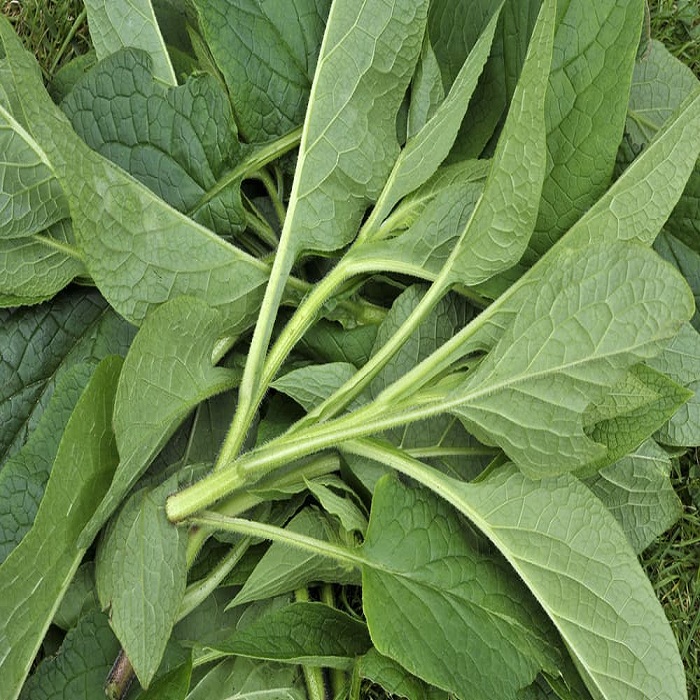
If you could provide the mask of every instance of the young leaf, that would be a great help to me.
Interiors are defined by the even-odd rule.
[[[501,467],[478,483],[468,484],[452,479],[393,450],[356,441],[345,445],[345,449],[381,460],[435,491],[471,520],[497,547],[514,568],[557,627],[577,667],[593,696],[605,700],[616,700],[621,697],[654,697],[665,700],[685,697],[685,676],[675,639],[661,606],[624,534],[611,514],[587,487],[570,475],[539,481],[529,480],[512,465]]]
[[[189,690],[192,671],[192,659],[190,656],[186,662],[176,667],[158,679],[143,693],[139,696],[139,700],[185,700]]]
[[[102,613],[95,611],[81,618],[76,627],[68,632],[56,656],[47,658],[40,664],[24,686],[19,700],[93,700],[104,696],[104,681],[119,650],[119,644],[109,626],[107,616]]]
[[[603,458],[605,449],[585,435],[583,428],[583,411],[592,403],[597,403],[622,377],[627,368],[658,353],[694,311],[687,285],[656,254],[643,247],[626,244],[610,244],[560,256],[557,267],[530,298],[490,354],[446,399],[475,436],[488,444],[495,441],[529,477],[539,478],[577,468]]]
[[[381,653],[394,659],[416,675],[462,698],[515,698],[517,690],[530,684],[541,668],[555,669],[558,662],[557,653],[550,643],[552,633],[535,603],[503,564],[492,556],[478,552],[461,532],[464,526],[453,509],[428,491],[401,485],[394,477],[385,477],[376,485],[369,527],[362,552],[368,563],[363,569],[363,606],[374,644]]]
[[[0,602],[0,618],[7,622],[0,630],[0,695],[8,700],[16,699],[51,620],[86,549],[76,547],[76,539],[94,512],[95,504],[105,492],[117,461],[116,447],[111,428],[112,408],[121,359],[108,357],[98,366],[66,426],[46,489],[32,529],[0,566],[0,582],[3,592]]]
[[[99,59],[103,59],[124,47],[130,46],[147,51],[153,63],[154,75],[165,84],[176,85],[177,80],[150,0],[86,0],[86,6],[90,28],[90,37],[95,47]]]
[[[343,529],[349,533],[356,532],[363,536],[367,527],[367,518],[365,512],[358,506],[357,497],[351,489],[340,479],[332,476],[328,476],[321,480],[306,481],[306,485],[309,491],[318,501],[325,512],[333,516],[337,517]],[[335,489],[340,490],[340,495]]]
[[[262,558],[241,590],[233,600],[231,605],[240,605],[256,600],[261,600],[279,595],[316,581],[347,583],[357,582],[358,577],[354,569],[344,564],[331,561],[321,556],[305,553],[281,543],[274,543]],[[298,513],[286,526],[291,531],[323,540],[334,542],[340,541],[336,526],[318,509],[307,507]]]
[[[536,228],[530,243],[531,250],[537,257],[547,250],[605,191],[613,172],[617,148],[623,133],[638,39],[643,16],[643,3],[636,0],[599,0],[593,13],[587,0],[572,0],[565,4],[558,24],[546,105],[548,166]]]
[[[442,103],[445,97],[445,93],[438,63],[427,33],[424,37],[420,56],[417,64],[416,71],[411,82],[411,96],[408,110],[407,123],[407,135],[409,139],[423,128],[427,122],[433,115],[438,106]]]
[[[345,613],[319,602],[296,602],[271,612],[236,630],[232,636],[212,644],[212,648],[225,654],[314,666],[347,669],[352,665],[354,658],[363,654],[370,648],[371,643],[365,623]]]
[[[164,304],[150,315],[136,336],[125,361],[115,399],[114,426],[120,461],[108,493],[97,510],[88,530],[100,527],[191,410],[205,399],[234,386],[238,379],[238,372],[212,365],[212,354],[216,343],[226,332],[222,315],[198,299],[181,297]]]
[[[185,592],[187,534],[185,530],[173,527],[164,515],[164,499],[177,486],[170,479],[156,489],[138,491],[129,499],[109,526],[99,546],[96,561],[96,576],[98,593],[103,609],[109,609],[111,626],[122,645],[142,686],[147,688],[159,667]]]
[[[283,5],[255,0],[195,0],[201,30],[214,59],[225,79],[242,133],[247,140],[260,142],[281,136],[302,123],[331,0],[294,0]]]
[[[635,552],[640,553],[659,536],[677,521],[682,511],[681,503],[673,488],[669,476],[671,461],[667,453],[652,440],[647,440],[637,451],[600,470],[598,474],[587,482],[593,493],[597,495],[619,522]]]
[[[22,309],[0,310],[0,345],[3,349],[0,361],[0,464],[17,451],[27,439],[29,431],[35,428],[48,403],[60,375],[73,365],[85,361],[98,361],[111,354],[125,354],[133,337],[134,329],[117,315],[96,292],[76,289],[66,291],[51,301],[41,305]]]
[[[65,371],[57,382],[56,388],[36,428],[31,432],[27,441],[19,452],[8,459],[0,472],[0,562],[4,561],[31,528],[38,510],[64,430],[79,398],[86,386],[94,369],[94,364],[80,363]]]
[[[172,206],[220,234],[231,236],[245,228],[245,214],[240,196],[240,178],[232,178],[227,171],[240,155],[236,127],[226,93],[213,76],[206,74],[189,77],[183,86],[167,88],[151,74],[149,56],[137,50],[121,50],[102,61],[73,89],[61,106],[77,132],[91,148],[123,168]],[[221,180],[226,174],[226,186],[222,187]]]

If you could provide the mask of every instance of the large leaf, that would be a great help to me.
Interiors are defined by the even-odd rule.
[[[548,166],[536,228],[531,241],[531,248],[535,255],[541,255],[599,198],[608,186],[615,163],[617,146],[622,138],[637,46],[643,15],[643,3],[638,0],[597,0],[594,12],[588,0],[570,0],[563,4],[563,11],[558,24],[546,105]]]
[[[295,0],[284,6],[262,0],[195,0],[200,26],[212,54],[227,83],[241,131],[248,140],[263,141],[284,134],[302,123],[331,0]]]
[[[535,479],[577,468],[602,458],[606,451],[583,432],[583,411],[592,403],[599,403],[631,365],[658,354],[693,312],[693,301],[685,281],[655,254],[642,246],[621,243],[588,248],[559,258],[558,265],[533,293],[495,347],[472,374],[446,396],[454,411],[483,442],[499,444],[524,473]]]
[[[418,676],[463,698],[515,698],[517,690],[530,684],[542,666],[552,671],[558,664],[557,652],[550,644],[551,632],[542,613],[521,585],[499,559],[475,549],[457,513],[447,504],[428,491],[402,485],[395,478],[386,477],[377,484],[373,500],[370,524],[362,551],[367,564],[363,566],[363,606],[374,644],[381,653],[394,659]]]
[[[90,29],[90,37],[95,47],[99,59],[104,58],[126,46],[135,47],[147,51],[153,61],[154,73],[157,78],[167,84],[176,85],[177,80],[150,0],[87,0],[85,4],[87,9]]]
[[[110,629],[106,615],[98,612],[93,612],[81,618],[76,627],[68,632],[56,656],[47,658],[41,663],[22,689],[20,700],[91,700],[103,696],[105,679],[119,651],[119,644]]]
[[[682,513],[680,501],[674,490],[669,477],[671,461],[667,453],[652,440],[648,440],[636,452],[601,470],[598,475],[588,482],[589,487],[603,502],[617,519],[635,552],[640,553],[655,539],[675,523]]]
[[[76,548],[76,539],[94,512],[95,505],[106,490],[117,461],[116,447],[111,427],[112,409],[121,360],[108,357],[99,365],[67,424],[39,510],[31,530],[0,566],[0,583],[3,593],[0,603],[0,618],[6,622],[0,629],[0,695],[8,700],[15,700],[18,694],[46,631],[75,571],[83,557],[86,548]]]
[[[656,698],[663,700],[686,698],[684,670],[673,634],[660,604],[625,535],[606,507],[580,482],[571,475],[540,481],[529,480],[512,465],[501,467],[478,483],[468,484],[448,477],[392,449],[357,441],[346,445],[346,449],[378,459],[416,479],[445,499],[466,516],[492,541],[514,568],[556,626],[593,697],[605,700]]]
[[[27,441],[20,452],[10,457],[0,472],[0,563],[4,560],[30,529],[39,507],[64,430],[79,398],[91,376],[94,366],[87,363],[79,363],[66,371],[59,379],[52,397],[35,430],[31,432]]]
[[[102,606],[110,611],[110,625],[124,648],[142,686],[147,688],[159,667],[179,611],[186,585],[186,557],[187,531],[172,526],[165,517],[164,500],[177,484],[167,481],[155,490],[145,489],[137,492],[128,500],[108,527],[99,547],[96,562],[96,575],[98,592]]]
[[[102,61],[75,87],[61,105],[77,132],[89,146],[130,173],[172,206],[219,233],[231,235],[244,228],[244,213],[240,197],[240,177],[222,188],[218,183],[239,155],[236,127],[226,93],[214,77],[207,74],[190,77],[183,86],[167,88],[151,74],[149,57],[141,51],[122,50]]]
[[[140,323],[150,309],[173,297],[184,294],[197,296],[222,309],[232,332],[239,332],[250,325],[255,318],[268,274],[267,267],[173,209],[119,168],[90,149],[72,130],[65,117],[49,98],[36,71],[36,61],[22,47],[7,21],[0,17],[0,35],[6,55],[2,66],[12,79],[11,91],[20,101],[33,136],[44,150],[68,199],[74,231],[90,275],[114,309],[130,321]]]
[[[136,336],[125,361],[115,400],[114,426],[120,461],[109,491],[97,511],[89,529],[103,523],[191,410],[206,398],[230,388],[236,383],[238,375],[235,371],[212,365],[212,354],[216,343],[225,333],[222,315],[199,300],[183,297],[172,300],[154,312],[146,321]]]
[[[21,448],[30,431],[35,428],[51,396],[59,376],[73,365],[83,361],[98,361],[111,354],[125,354],[133,337],[134,329],[117,315],[95,291],[68,290],[49,302],[31,308],[0,310],[0,451],[0,464]]]

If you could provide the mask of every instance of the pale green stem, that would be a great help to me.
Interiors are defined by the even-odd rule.
[[[257,179],[262,183],[266,190],[274,209],[280,225],[283,226],[286,216],[286,209],[279,195],[276,183],[275,183],[270,175],[265,169],[261,169],[250,177]]]
[[[339,669],[326,669],[330,682],[331,698],[340,698],[342,692],[347,686],[347,675]],[[323,603],[332,608],[337,608],[335,596],[332,584],[326,583],[321,586],[320,593],[320,598]]]
[[[325,684],[324,679],[324,670],[319,667],[314,667],[303,665],[302,667],[307,693],[308,700],[326,700]],[[299,602],[308,602],[311,600],[308,588],[300,588],[294,591],[294,599]]]

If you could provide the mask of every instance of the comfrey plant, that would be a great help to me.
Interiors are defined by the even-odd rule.
[[[4,307],[0,329],[0,696],[6,700],[121,698],[219,700],[234,697],[361,698],[370,686],[413,699],[687,698],[683,669],[672,631],[635,556],[677,519],[680,506],[668,479],[672,457],[700,441],[700,340],[692,286],[700,277],[700,88],[691,73],[643,34],[644,0],[332,0],[86,1],[94,51],[63,68],[46,90],[36,63],[4,20],[0,22],[0,301]]]

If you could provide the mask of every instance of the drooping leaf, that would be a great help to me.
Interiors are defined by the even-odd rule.
[[[690,397],[660,430],[658,434],[659,441],[667,445],[692,447],[700,443],[700,376],[700,335],[690,324],[686,324],[663,352],[657,357],[649,361],[650,366],[666,374],[672,379],[693,393]]]
[[[247,140],[260,142],[283,135],[302,123],[331,0],[296,0],[284,5],[256,0],[195,0],[201,30],[217,65],[226,80],[241,131]]]
[[[35,428],[50,399],[60,375],[73,365],[85,361],[98,361],[111,354],[125,354],[133,337],[134,329],[120,318],[96,292],[84,290],[67,290],[51,301],[31,308],[0,310],[0,464],[20,449],[27,439],[29,432]]]
[[[644,11],[642,2],[635,0],[602,0],[596,4],[594,13],[586,0],[571,0],[565,4],[558,23],[546,104],[548,166],[536,227],[530,247],[534,256],[542,255],[603,194],[610,181],[615,163],[617,146],[622,138],[639,35]]]
[[[232,602],[233,605],[241,605],[250,601],[261,600],[292,591],[309,583],[321,581],[343,583],[357,582],[358,576],[354,569],[319,556],[300,551],[282,543],[273,543],[263,556],[251,575]],[[336,526],[319,510],[308,507],[299,512],[287,525],[290,530],[306,535],[333,542],[340,541]]]
[[[360,508],[356,494],[340,479],[331,475],[323,478],[305,482],[308,490],[318,501],[326,513],[338,518],[341,525],[346,532],[357,532],[363,537],[367,527],[367,520],[366,513]]]
[[[240,332],[254,321],[268,274],[267,266],[231,245],[170,207],[146,188],[88,147],[69,126],[64,115],[51,101],[43,86],[33,57],[24,51],[6,19],[0,18],[0,35],[6,55],[2,62],[4,69],[12,78],[12,91],[21,102],[26,117],[31,123],[30,132],[45,152],[68,199],[74,232],[89,272],[100,290],[115,310],[127,319],[138,324],[144,319],[149,310],[175,296],[187,294],[201,298],[224,312],[232,333]]]
[[[409,138],[422,129],[445,98],[445,93],[439,66],[427,32],[424,38],[420,57],[417,64],[416,71],[411,82],[411,94],[407,118],[407,134]]]
[[[139,490],[128,500],[108,527],[98,549],[96,564],[96,576],[98,593],[103,609],[109,609],[111,627],[124,648],[142,686],[147,688],[159,667],[173,627],[176,621],[186,586],[186,559],[187,531],[169,524],[164,511],[164,501],[177,485],[167,481],[155,490]]]
[[[347,669],[353,664],[354,658],[363,654],[370,648],[371,642],[365,625],[361,621],[323,603],[311,602],[296,602],[264,615],[239,629],[230,637],[214,644],[213,648],[218,651],[233,655],[314,666]]]
[[[165,84],[176,85],[177,80],[150,0],[87,0],[85,4],[87,9],[90,29],[90,37],[96,50],[98,59],[103,59],[127,46],[138,48],[148,53],[153,63],[155,76]]]
[[[24,686],[19,700],[92,700],[103,696],[103,689],[106,677],[119,651],[119,644],[109,626],[107,616],[96,611],[82,617],[75,628],[68,632],[56,656],[43,660]]]
[[[673,525],[681,515],[681,504],[669,479],[671,460],[667,453],[652,440],[648,440],[634,453],[603,469],[593,478],[587,482],[594,494],[599,497],[618,521],[635,552],[640,553],[655,539]]]
[[[557,654],[550,641],[551,631],[536,604],[500,560],[474,549],[471,541],[462,534],[463,525],[453,509],[427,490],[404,486],[393,477],[386,477],[377,484],[374,495],[369,529],[362,551],[369,564],[363,567],[363,606],[374,644],[381,653],[397,661],[416,675],[462,698],[515,698],[517,690],[530,684],[541,668],[556,669]]]
[[[64,430],[79,398],[89,381],[95,365],[79,362],[61,375],[47,407],[40,419],[36,429],[31,432],[27,441],[19,452],[8,459],[0,472],[0,562],[4,561],[31,528],[38,510]]]
[[[498,444],[529,477],[538,478],[577,468],[605,457],[605,448],[591,440],[583,431],[583,411],[592,403],[599,403],[630,366],[659,353],[694,311],[688,287],[656,254],[641,246],[620,243],[589,248],[559,258],[558,265],[534,292],[496,346],[472,374],[448,394],[447,401],[464,401],[453,410],[482,442]]]
[[[236,162],[239,152],[236,127],[226,94],[213,76],[206,74],[190,77],[183,86],[167,88],[151,74],[148,54],[133,50],[121,50],[102,61],[75,87],[61,105],[76,131],[90,147],[130,173],[172,206],[220,234],[231,236],[244,228],[244,213],[240,197],[240,177],[221,190],[218,182]]]
[[[672,700],[685,697],[685,675],[676,642],[663,610],[624,533],[606,507],[579,481],[570,475],[539,481],[529,480],[512,465],[501,467],[478,483],[468,484],[450,478],[393,450],[362,442],[344,446],[356,453],[370,455],[405,473],[439,494],[473,522],[495,545],[514,568],[556,626],[593,697],[612,700],[622,697],[656,697],[662,700]]]
[[[67,424],[39,510],[31,530],[0,566],[0,584],[4,593],[0,601],[0,618],[7,622],[0,629],[0,696],[12,700],[17,697],[57,606],[65,592],[86,550],[76,546],[76,539],[94,512],[95,505],[106,491],[117,461],[116,447],[111,427],[112,408],[121,359],[108,357],[98,366]]]
[[[167,303],[150,315],[136,336],[125,361],[115,400],[114,426],[120,462],[109,490],[90,524],[90,529],[101,526],[190,411],[202,401],[235,385],[239,375],[236,371],[212,365],[212,355],[216,342],[226,333],[222,315],[198,299],[181,297]]]

